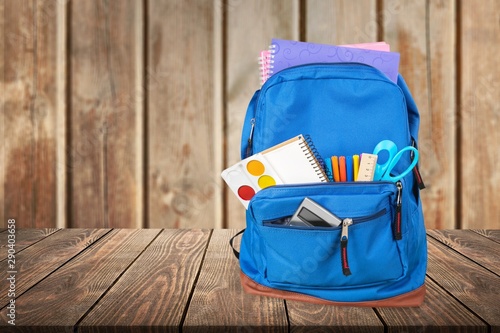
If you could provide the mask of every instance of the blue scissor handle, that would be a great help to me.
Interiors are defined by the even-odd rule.
[[[408,146],[404,148],[398,152],[396,144],[390,140],[384,140],[379,142],[374,149],[373,154],[378,155],[382,151],[387,149],[389,156],[387,160],[384,164],[379,164],[378,161],[375,168],[374,179],[375,181],[380,180],[384,180],[396,182],[408,174],[414,168],[418,161],[419,155],[418,151],[415,147]],[[396,176],[391,176],[391,172],[396,165],[399,161],[405,151],[411,151],[415,154],[412,162],[408,168],[403,172]]]

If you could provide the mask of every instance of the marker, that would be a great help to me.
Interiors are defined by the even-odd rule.
[[[333,175],[332,164],[331,159],[327,159],[326,158],[325,163],[326,172],[329,178],[329,181],[333,181]]]
[[[346,159],[346,169],[347,181],[351,182],[352,181],[354,180],[353,173],[353,160],[352,156],[346,156],[345,161]]]
[[[353,155],[353,168],[354,176],[353,174],[354,180],[355,181],[356,181],[358,177],[359,169],[359,155]]]
[[[346,168],[346,157],[344,156],[340,156],[339,159],[340,178],[341,183],[342,182],[346,182],[347,181]]]
[[[340,182],[340,172],[339,168],[338,157],[336,156],[332,156],[331,159],[332,166],[333,172],[334,181],[336,182]]]

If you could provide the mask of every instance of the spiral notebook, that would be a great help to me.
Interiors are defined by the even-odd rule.
[[[341,63],[354,62],[366,64],[375,67],[383,73],[394,82],[397,82],[398,72],[399,68],[400,54],[395,52],[389,52],[389,44],[383,42],[375,43],[355,44],[340,46],[276,39],[272,39],[272,41],[269,52],[262,51],[259,58],[260,65],[261,83],[263,83],[272,75],[286,68],[304,64],[317,63]]]
[[[325,182],[329,179],[323,168],[323,164],[319,155],[315,153],[314,146],[309,138],[299,134],[298,136],[279,144],[259,153],[253,155],[224,170],[221,174],[221,176],[243,205],[247,208],[250,200],[258,191],[270,186],[282,184],[297,184],[302,183]]]
[[[293,138],[262,152],[262,154],[268,162],[272,165],[284,184],[316,182],[328,182],[328,177],[323,168],[319,155],[315,153],[314,146],[310,138],[299,134],[298,136]]]

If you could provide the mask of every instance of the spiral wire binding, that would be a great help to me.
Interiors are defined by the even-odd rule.
[[[268,51],[262,51],[259,56],[260,73],[260,77],[261,85],[263,85],[271,75],[270,74],[273,67],[272,63],[274,62],[272,59],[271,50],[266,50]]]
[[[269,77],[273,75],[274,73],[274,59],[276,51],[276,46],[275,44],[271,44],[269,47],[269,52],[268,67],[268,71]]]
[[[328,182],[332,177],[330,173],[325,166],[325,163],[321,156],[317,150],[310,136],[311,135],[303,135],[303,144],[301,144],[301,147],[309,161],[313,166],[315,171],[320,178],[321,182]]]

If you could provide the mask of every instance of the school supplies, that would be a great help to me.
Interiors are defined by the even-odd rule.
[[[358,175],[356,181],[373,181],[374,179],[375,168],[376,166],[378,156],[373,154],[362,153],[361,157]]]
[[[333,172],[333,178],[335,182],[340,182],[341,180],[338,156],[333,156],[331,157],[331,161]]]
[[[340,177],[340,181],[343,182],[347,181],[346,161],[346,157],[344,156],[340,156],[339,159],[339,165]]]
[[[259,67],[260,79],[261,85],[265,83],[265,81],[269,78],[270,74],[269,72],[271,68],[271,61],[270,57],[271,55],[269,50],[264,50],[260,52],[259,57]]]
[[[353,177],[354,172],[353,161],[352,156],[346,156],[346,160],[345,158],[346,164],[346,181],[353,181],[354,179],[354,175]]]
[[[360,161],[359,159],[359,155],[353,155],[353,170],[354,176],[353,174],[354,181],[357,181],[359,170],[359,165]]]
[[[273,39],[270,48],[271,54],[268,74],[271,76],[280,71],[287,68],[299,65],[318,63],[360,63],[375,67],[387,76],[392,82],[397,83],[398,72],[400,57],[399,53],[365,49],[338,46],[278,39]]]
[[[324,158],[325,166],[325,170],[329,178],[329,181],[333,181],[333,171],[331,158],[326,158],[325,160]]]
[[[247,208],[249,200],[259,191],[264,188],[278,184],[283,184],[283,182],[269,162],[264,158],[263,154],[258,153],[242,161],[223,171],[221,175],[230,188],[242,204]]]
[[[334,178],[333,176],[333,181],[338,182],[354,181],[355,168],[359,170],[359,155],[356,164],[354,160],[354,156],[333,156],[329,159],[332,165],[331,165],[333,172]]]
[[[222,177],[242,204],[247,208],[249,202],[257,192],[270,186],[282,184],[292,184],[314,182],[324,182],[328,181],[328,176],[324,171],[319,157],[314,154],[314,149],[311,140],[301,135],[299,135],[280,144],[247,158],[224,170],[221,174]]]
[[[387,151],[388,155],[389,155],[385,163],[381,164],[377,163],[375,167],[374,180],[384,180],[396,182],[400,180],[410,172],[411,172],[418,162],[419,154],[417,149],[411,146],[407,146],[399,151],[395,143],[389,140],[384,140],[379,142],[374,149],[373,154],[377,155],[383,152],[383,151]],[[404,171],[400,171],[398,175],[392,175],[392,172],[400,160],[405,151],[413,152],[413,159],[411,163]]]
[[[261,86],[272,74],[273,66],[273,61],[272,56],[270,50],[262,50],[259,55],[259,68]],[[381,51],[386,52],[390,52],[390,45],[385,42],[374,42],[372,43],[363,43],[353,44],[339,45],[340,47],[351,48],[355,48],[359,49]]]
[[[261,152],[265,158],[274,168],[282,180],[284,184],[292,184],[314,182],[328,182],[328,177],[323,168],[322,158],[315,152],[314,145],[310,137],[299,135],[284,142]]]

